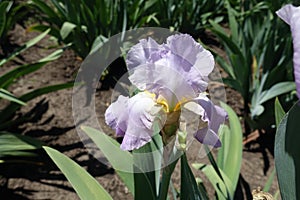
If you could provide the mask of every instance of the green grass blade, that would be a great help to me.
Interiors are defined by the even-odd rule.
[[[30,40],[23,45],[8,57],[0,61],[0,67],[7,62],[27,49],[31,47],[37,43],[41,40],[49,33],[50,29],[49,29],[45,31],[36,37]]]
[[[0,132],[0,157],[9,156],[29,156],[36,155],[29,151],[38,149],[42,147],[43,143],[33,138],[26,136],[18,134],[8,133],[10,132]]]
[[[1,88],[0,91],[0,98],[1,98],[17,103],[21,105],[26,105],[26,103],[18,99],[12,94],[6,90]]]
[[[272,185],[275,175],[276,172],[275,167],[272,171],[272,172],[267,180],[267,181],[263,189],[263,191],[268,192],[270,189]]]
[[[45,87],[37,89],[33,91],[23,95],[20,97],[19,98],[21,101],[26,102],[44,94],[45,94],[63,89],[69,88],[74,86],[74,83],[67,83],[63,84],[59,84]],[[11,103],[11,104],[1,111],[0,114],[2,116],[0,119],[0,124],[4,122],[11,118],[13,115],[22,105],[17,104],[15,103]],[[0,126],[0,130],[2,129],[1,124]]]
[[[78,195],[79,195],[80,199],[85,200],[95,200],[99,199],[100,200],[112,200],[112,198],[98,182],[79,165],[69,158],[56,150],[49,147],[43,147],[44,149],[50,157],[66,177],[73,187]]]
[[[7,17],[7,11],[6,11],[9,4],[9,2],[7,1],[2,1],[4,2],[0,2],[0,40],[3,36],[3,33],[6,33],[4,32],[6,25],[7,19],[6,15]]]
[[[21,66],[18,67],[12,70],[1,76],[0,77],[0,87],[2,88],[6,88],[15,80],[20,77],[33,72],[39,69],[46,64],[51,61],[58,59],[62,54],[64,50],[62,49],[60,49],[56,51],[45,57],[41,59],[36,63],[32,64],[28,64]]]

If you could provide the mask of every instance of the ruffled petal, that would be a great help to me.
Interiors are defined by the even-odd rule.
[[[300,99],[300,7],[294,7],[293,5],[289,4],[288,4],[276,12],[278,16],[290,25],[293,39],[293,46],[294,52],[293,56],[294,72],[296,85],[298,98]]]
[[[153,129],[153,125],[156,120],[164,120],[162,110],[162,106],[156,104],[151,96],[152,95],[142,92],[130,98],[122,96],[119,96],[118,100],[110,105],[105,114],[105,118],[106,122],[112,129],[116,130],[117,136],[124,137],[121,145],[121,149],[126,150],[130,150],[137,149],[149,142],[150,142],[154,132]]]
[[[213,131],[207,127],[202,129],[201,129],[196,132],[195,137],[200,143],[212,146],[216,148],[221,147],[221,145],[222,145],[218,135]]]
[[[164,51],[163,47],[160,45],[156,43],[156,41],[151,38],[148,38],[148,40],[144,39],[140,40],[138,44],[134,45],[129,51],[126,58],[126,63],[129,70],[131,70],[134,68],[147,63],[152,63],[156,61],[162,57],[160,56]]]
[[[292,6],[294,5],[289,4],[282,7],[282,8],[277,11],[276,12],[277,15],[284,21],[288,24],[290,25],[292,20],[292,17],[295,11],[296,7]]]
[[[180,73],[172,67],[162,63],[160,64],[147,64],[139,67],[135,69],[131,75],[129,76],[129,80],[136,86],[141,90],[145,91],[146,90],[152,93],[156,94],[157,100],[165,100],[171,111],[175,107],[178,102],[187,99],[191,99],[197,96],[195,92],[192,87],[191,87]]]
[[[209,51],[205,49],[198,43],[189,35],[185,34],[178,34],[176,35],[170,36],[167,40],[166,48],[172,52],[168,59],[175,66],[177,66],[177,70],[184,76],[186,80],[193,88],[199,92],[205,91],[207,84],[207,77],[212,71],[214,67],[214,60],[213,56]]]
[[[141,40],[139,43],[132,47],[127,56],[126,63],[131,75],[133,74],[138,67],[153,67],[156,72],[159,65],[160,70],[166,67],[169,67],[168,72],[172,69],[173,70],[172,75],[179,74],[181,79],[196,92],[202,92],[206,90],[208,83],[208,76],[214,68],[214,60],[212,54],[206,50],[190,36],[186,34],[177,34],[167,38],[167,43],[160,45],[150,38],[147,40]],[[174,76],[168,77],[169,74],[162,75],[166,72],[160,72],[161,76],[167,76],[165,82],[172,82],[176,83],[177,79],[172,79]],[[137,86],[141,84],[147,84],[143,82],[147,77],[146,77],[138,82],[133,82],[133,84],[138,84]],[[168,90],[173,92],[174,94],[173,86],[168,88]],[[152,86],[162,87],[163,85],[156,85],[152,84]]]
[[[196,114],[200,114],[203,122],[207,122],[207,127],[202,128],[195,133],[195,137],[199,142],[216,147],[220,147],[221,143],[217,134],[219,129],[220,125],[224,123],[228,116],[227,115],[226,111],[220,107],[215,105],[205,96],[200,96],[195,100],[201,108],[196,108],[194,104],[194,109]]]
[[[105,118],[106,124],[110,126],[112,129],[116,130],[116,135],[120,137],[123,137],[125,134],[127,128],[128,112],[128,103],[129,97],[119,96],[117,100],[109,106],[105,113]]]

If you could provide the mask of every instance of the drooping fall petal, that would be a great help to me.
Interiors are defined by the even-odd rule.
[[[158,116],[163,115],[160,113],[161,107],[154,102],[152,97],[149,94],[141,92],[131,98],[120,96],[117,101],[111,104],[107,110],[105,114],[106,121],[109,126],[116,130],[118,136],[124,136],[121,146],[121,149],[126,150],[130,150],[137,149],[147,143],[151,141],[151,137],[154,135],[153,125]]]
[[[187,104],[189,106],[185,106],[185,108],[195,113],[196,114],[201,116],[201,121],[207,123],[207,126],[203,127],[199,127],[201,128],[195,133],[195,138],[201,143],[209,145],[216,147],[220,147],[221,143],[218,136],[218,132],[220,125],[224,123],[228,116],[225,110],[218,106],[214,105],[212,101],[205,96],[201,95],[194,100],[194,101]]]

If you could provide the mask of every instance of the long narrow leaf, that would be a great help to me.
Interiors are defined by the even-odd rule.
[[[69,35],[76,27],[76,24],[74,24],[70,22],[64,22],[60,30],[60,35],[63,40],[65,40]]]
[[[21,105],[26,105],[26,103],[20,100],[12,94],[6,90],[1,88],[0,91],[0,98],[1,98],[17,103]]]
[[[31,4],[32,3],[35,7],[36,6],[41,10],[43,14],[46,14],[48,18],[52,20],[52,22],[55,22],[57,26],[58,24],[59,26],[60,19],[59,21],[59,17],[52,8],[43,1],[41,0],[32,0]]]
[[[199,190],[194,176],[188,164],[188,162],[185,154],[183,154],[181,158],[181,180],[180,199],[183,200],[190,200],[188,199],[199,200],[204,199],[206,196],[206,194],[201,194]]]
[[[7,1],[3,1],[5,2],[0,2],[0,38],[2,38],[2,35],[5,29],[7,21],[7,8],[9,4],[9,2]]]
[[[13,53],[7,58],[4,59],[0,61],[0,67],[7,62],[24,51],[37,43],[42,39],[49,33],[50,29],[49,29],[45,31],[38,36],[32,39],[27,42]]]
[[[280,95],[291,91],[296,89],[295,83],[293,82],[281,82],[276,84],[266,91],[263,92],[260,97],[259,104],[262,104],[267,101],[275,97]]]
[[[280,123],[279,127],[278,127],[275,139],[275,164],[277,173],[278,181],[281,193],[282,199],[290,199],[288,200],[296,199],[300,199],[300,152],[298,147],[300,140],[299,127],[300,111],[299,100],[284,117]]]
[[[220,25],[219,25],[213,21],[211,20],[209,20],[209,21],[213,28],[212,31],[228,46],[233,53],[238,55],[242,56],[242,54],[239,47],[225,34],[224,35],[224,31],[221,27],[220,29]]]
[[[63,173],[71,184],[75,190],[76,192],[82,200],[112,200],[112,198],[98,182],[89,174],[83,168],[66,156],[56,150],[49,147],[44,147],[44,148],[47,153],[58,167]]]
[[[118,143],[104,133],[90,127],[82,126],[82,130],[90,137],[101,151],[108,160],[128,188],[131,192],[133,194],[135,194],[134,184],[133,167],[133,158],[131,154],[129,152],[121,150]]]
[[[33,91],[23,95],[20,97],[19,98],[21,101],[26,102],[44,94],[45,94],[63,89],[69,88],[74,86],[74,83],[67,83],[63,84],[59,84],[45,87],[37,89]],[[11,104],[1,111],[0,114],[2,116],[0,119],[0,124],[3,123],[13,116],[14,112],[20,108],[22,106],[20,105],[15,103],[11,103]],[[0,125],[0,126],[0,131],[3,127]]]
[[[230,0],[226,0],[225,3],[226,8],[228,13],[229,24],[231,32],[231,37],[233,41],[237,43],[238,41],[238,25],[236,19],[234,15],[234,11],[231,7],[229,1]]]
[[[159,125],[155,123],[154,130],[155,133],[151,141],[142,147],[132,152],[133,157],[137,172],[140,172],[134,174],[135,184],[135,199],[145,198],[146,195],[150,199],[155,199],[159,194],[159,189],[160,171],[162,158],[162,154],[163,145],[161,136],[158,134],[160,130]],[[141,181],[149,184],[140,185]],[[136,181],[137,178],[140,181]]]
[[[195,163],[191,165],[195,168],[195,169],[200,170],[203,172],[212,184],[217,194],[218,199],[233,199],[233,197],[228,196],[227,193],[228,190],[234,190],[232,183],[230,180],[222,170],[220,168],[219,170],[221,174],[222,178],[219,176],[215,169],[212,165],[208,165],[199,163]]]
[[[237,116],[233,110],[227,105],[221,102],[221,105],[226,111],[228,113],[230,129],[227,128],[222,135],[222,146],[218,153],[218,161],[222,160],[222,162],[218,163],[221,169],[226,175],[230,180],[232,184],[232,190],[229,191],[232,198],[233,198],[234,194],[238,181],[241,167],[242,159],[242,153],[243,149],[242,140],[243,135],[241,125],[239,120]]]
[[[9,156],[31,156],[36,155],[31,152],[31,150],[35,150],[41,148],[43,144],[43,143],[37,140],[30,137],[18,134],[15,134],[7,132],[0,132],[0,157]]]
[[[272,185],[276,172],[275,168],[274,168],[271,173],[268,179],[267,180],[267,181],[263,189],[263,191],[268,192],[270,189]]]

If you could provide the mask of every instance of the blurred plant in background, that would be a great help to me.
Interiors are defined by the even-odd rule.
[[[295,85],[293,81],[291,66],[292,49],[291,44],[291,37],[288,36],[289,28],[281,22],[272,10],[271,3],[263,2],[246,1],[239,4],[241,7],[232,7],[229,0],[224,3],[228,12],[229,28],[229,34],[219,25],[213,21],[210,22],[212,26],[211,30],[216,34],[223,45],[226,53],[226,58],[217,55],[216,59],[219,64],[227,73],[228,77],[224,78],[223,82],[240,93],[244,101],[244,119],[247,121],[246,128],[247,133],[256,129],[264,129],[276,123],[274,120],[273,99],[277,96],[289,93],[295,89]],[[284,98],[286,102],[291,102],[292,99],[287,94]]]
[[[51,4],[40,0],[33,0],[29,3],[39,11],[47,25],[41,25],[33,26],[32,29],[43,30],[51,28],[50,34],[54,36],[66,44],[72,43],[72,47],[77,54],[83,58],[88,55],[96,38],[101,39],[107,38],[123,31],[145,26],[157,26],[167,28],[171,28],[177,31],[190,34],[196,38],[202,33],[209,24],[207,20],[212,19],[218,22],[222,21],[227,17],[225,13],[226,11],[221,0],[213,1],[207,0],[203,1],[163,0],[164,1],[156,0],[145,1],[139,0],[113,0],[115,1],[104,0],[80,1],[75,4],[70,0],[51,0]]]
[[[50,34],[57,38],[60,41],[66,44],[71,44],[71,48],[80,56],[84,58],[88,55],[92,48],[94,41],[98,38],[103,40],[120,32],[123,31],[143,26],[152,22],[157,23],[157,19],[155,17],[156,13],[149,12],[150,8],[154,6],[155,0],[148,1],[136,0],[131,1],[107,0],[95,0],[89,1],[81,0],[75,3],[71,0],[51,0],[51,4],[40,0],[32,0],[30,3],[33,7],[37,9],[42,16],[43,21],[47,23],[46,25],[41,25],[41,24],[31,27],[31,29],[40,30],[51,28]]]
[[[224,1],[220,0],[213,0],[215,1],[207,0],[198,1],[194,0],[189,1],[179,0],[158,0],[153,8],[161,11],[156,14],[156,17],[159,22],[159,27],[169,28],[173,29],[182,33],[187,33],[191,35],[196,39],[202,34],[209,25],[209,20],[215,21],[216,23],[221,22],[225,22],[227,17],[226,12],[224,5]]]
[[[51,54],[31,64],[26,64],[16,67],[5,73],[0,75],[0,100],[1,104],[0,115],[0,163],[2,164],[8,162],[28,162],[28,158],[24,158],[24,156],[37,156],[36,151],[33,150],[40,149],[43,143],[33,138],[16,133],[11,133],[10,130],[27,121],[29,121],[35,117],[35,113],[28,112],[22,116],[15,117],[16,111],[20,109],[22,106],[26,106],[26,102],[44,94],[66,88],[70,88],[75,84],[71,83],[67,83],[47,86],[39,88],[21,95],[16,96],[9,92],[11,86],[20,78],[34,72],[42,67],[49,62],[56,60],[62,55],[64,49],[59,49]],[[0,68],[9,61],[13,60],[17,56],[43,39],[49,32],[48,30],[32,39],[16,50],[9,56],[1,60],[0,61]]]
[[[20,2],[5,0],[1,1],[0,2],[0,46],[3,52],[2,52],[6,57],[8,53],[10,53],[8,48],[10,47],[8,36],[8,31],[10,31],[14,27],[16,23],[24,19],[24,15],[25,17],[29,11],[25,8],[26,2]]]

